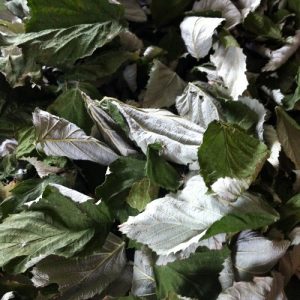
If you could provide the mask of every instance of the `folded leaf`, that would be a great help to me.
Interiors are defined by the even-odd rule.
[[[32,280],[35,286],[39,287],[48,285],[51,283],[58,283],[61,295],[60,299],[69,300],[74,300],[89,299],[95,295],[99,294],[106,289],[109,285],[111,283],[119,277],[126,265],[126,258],[124,250],[124,243],[120,238],[110,233],[102,248],[90,256],[75,257],[67,259],[62,257],[54,256],[47,258],[41,262],[34,268]]]
[[[246,57],[240,47],[233,47],[231,46],[226,48],[219,43],[216,45],[214,54],[210,56],[211,61],[216,67],[217,75],[223,79],[225,85],[228,89],[230,94],[234,100],[237,100],[240,95],[244,92],[248,85],[248,81],[245,72],[247,71],[246,64]]]
[[[234,251],[233,252],[233,259],[234,265],[236,269],[236,275],[238,280],[247,280],[251,279],[255,275],[261,275],[266,273],[270,271],[271,269],[283,255],[284,255],[290,244],[290,242],[286,240],[270,240],[259,234],[255,232],[251,231],[245,231],[240,233],[236,242]]]
[[[203,131],[201,127],[191,122],[177,116],[165,110],[145,109],[138,109],[112,99],[111,103],[121,114],[128,124],[129,130],[129,136],[140,148],[146,154],[148,145],[156,142],[161,143],[163,147],[162,156],[163,157],[173,162],[181,164],[187,164],[196,161],[197,149],[202,141],[202,135]]]
[[[37,140],[37,147],[41,148],[47,155],[60,156],[65,156],[72,159],[92,161],[104,165],[108,165],[119,157],[107,146],[94,138],[86,135],[80,128],[64,119],[55,116],[37,108],[33,114],[33,122],[36,130]]]
[[[1,268],[14,259],[19,258],[10,270],[14,273],[20,273],[25,271],[50,254],[54,254],[66,257],[70,257],[83,248],[86,243],[91,239],[94,233],[94,229],[90,228],[76,231],[67,228],[59,224],[55,223],[41,212],[24,212],[12,215],[5,219],[0,226],[1,255],[0,262]]]
[[[284,291],[283,281],[283,277],[280,273],[274,272],[273,275],[275,277],[255,277],[252,282],[235,282],[233,286],[228,288],[225,292],[221,293],[217,299],[218,300],[244,300],[242,299],[269,300],[273,299],[280,300],[287,300]]]
[[[156,108],[168,107],[172,106],[175,102],[177,96],[181,94],[185,87],[185,82],[173,71],[167,67],[158,60],[154,60],[154,64],[153,65],[150,73],[150,77],[148,82],[146,91],[143,102],[143,107]]]
[[[196,17],[186,17],[183,21],[180,26],[181,32],[182,37],[184,41],[188,51],[191,55],[197,59],[204,57],[208,54],[210,49],[212,45],[212,37],[216,28],[226,19],[220,18]]]

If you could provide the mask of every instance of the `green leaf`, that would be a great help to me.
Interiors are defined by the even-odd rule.
[[[8,36],[0,35],[0,46],[19,46],[39,63],[51,66],[65,66],[72,65],[77,60],[91,55],[97,49],[102,47],[114,39],[122,31],[122,27],[116,22],[109,21],[102,23],[75,25],[71,27],[60,29],[49,29],[38,32],[29,33],[17,35],[12,35]]]
[[[0,226],[0,239],[1,243],[0,248],[1,252],[0,263],[1,268],[14,259],[19,258],[10,269],[14,273],[20,273],[25,271],[32,266],[45,257],[52,254],[66,257],[70,257],[83,248],[86,243],[92,238],[95,231],[91,228],[77,231],[71,230],[59,224],[54,222],[50,218],[39,212],[22,212],[22,213],[12,215],[5,219]]]
[[[85,107],[84,99],[82,98],[81,88],[78,83],[77,86],[66,90],[48,107],[48,111],[53,114],[57,115],[75,124],[82,129],[88,134],[90,133],[93,123]],[[93,86],[90,87],[94,90]]]
[[[35,133],[35,129],[32,125],[32,127],[26,128],[19,131],[18,136],[18,145],[16,150],[16,154],[17,158],[20,158],[24,156],[28,156],[32,154],[35,150],[35,139],[36,141]]]
[[[33,271],[34,276],[32,280],[36,286],[44,286],[53,283],[58,283],[61,295],[61,299],[70,300],[78,300],[90,298],[97,294],[99,294],[107,288],[109,284],[118,278],[121,274],[126,265],[126,258],[124,248],[124,242],[118,237],[110,233],[102,249],[96,251],[92,255],[81,257],[76,257],[67,259],[62,257],[52,256],[44,260],[37,265]],[[70,274],[67,276],[64,274]]]
[[[103,237],[107,236],[104,232],[108,232],[108,224],[110,226],[111,218],[104,204],[95,205],[92,200],[86,200],[86,195],[81,194],[75,191],[73,192],[79,194],[79,196],[72,196],[72,190],[70,189],[69,197],[62,194],[59,190],[57,185],[49,185],[44,191],[41,198],[38,202],[31,205],[30,208],[32,210],[44,212],[51,216],[53,219],[57,220],[65,226],[70,229],[78,231],[79,230],[83,230],[89,228],[94,228],[98,225],[100,225]],[[75,202],[79,200],[84,202]]]
[[[154,60],[154,63],[151,69],[150,76],[147,87],[143,102],[143,107],[157,108],[168,107],[172,106],[175,103],[176,97],[180,95],[183,91],[186,85],[184,81],[173,71],[163,64],[158,60]]]
[[[106,50],[91,57],[86,58],[81,64],[77,64],[63,75],[63,78],[67,80],[73,80],[97,83],[97,81],[103,78],[113,74],[128,60],[133,57],[133,54],[129,52],[121,50]]]
[[[277,132],[279,141],[283,148],[285,153],[291,160],[295,165],[296,169],[300,169],[300,150],[299,146],[300,140],[300,125],[292,118],[281,108],[277,106],[276,110],[277,120]]]
[[[259,14],[258,13],[250,12],[247,16],[244,22],[244,28],[258,37],[256,38],[267,39],[272,39],[281,41],[282,39],[282,35],[280,29],[278,25],[273,23],[271,19],[268,16]]]
[[[269,154],[267,146],[251,136],[246,134],[243,130],[236,126],[214,121],[209,125],[207,130],[204,135],[203,142],[199,149],[198,154],[201,173],[202,174],[207,185],[210,186],[220,178],[225,177],[254,180],[260,171]]]
[[[101,185],[97,187],[96,192],[97,197],[101,198],[105,201],[109,200],[110,198],[131,187],[135,182],[139,181],[145,177],[145,162],[146,161],[130,157],[121,157],[118,159],[109,166],[110,172],[106,177],[105,182]]]
[[[299,1],[297,0],[288,0],[287,2],[289,10],[290,10],[296,14],[296,21],[299,26],[300,22],[300,8]]]
[[[171,0],[167,1],[153,0],[151,3],[151,12],[154,20],[157,26],[161,26],[167,24],[174,19],[180,16],[183,16],[185,9],[194,1],[190,0]]]
[[[165,266],[154,266],[154,271],[157,283],[158,297],[162,299],[172,292],[174,292],[182,296],[200,299],[216,299],[218,295],[221,291],[221,287],[218,278],[219,274],[222,269],[222,264],[226,257],[228,257],[230,252],[225,246],[221,251],[208,250],[195,253],[188,259],[176,261]]]
[[[126,202],[133,208],[138,210],[140,212],[144,210],[147,204],[157,197],[158,193],[158,189],[159,190],[157,186],[152,184],[148,177],[146,177],[132,184],[128,197],[126,198]]]
[[[287,230],[291,230],[294,227],[299,223],[300,223],[300,194],[297,194],[288,201],[285,204],[285,205],[280,208],[281,219],[280,222],[281,226]]]
[[[212,224],[208,229],[202,239],[206,239],[220,233],[233,233],[248,229],[252,229],[252,230],[267,226],[275,222],[279,219],[279,215],[278,215],[275,210],[273,214],[265,212],[263,213],[247,213],[233,214],[229,214],[223,217],[219,220]]]
[[[47,29],[70,27],[74,25],[106,22],[112,20],[119,20],[123,15],[124,11],[121,5],[111,3],[109,0],[79,0],[75,1],[71,0],[54,0],[50,1],[44,0],[29,0],[28,5],[30,8],[31,17],[26,24],[26,31],[39,31]]]
[[[161,153],[164,147],[159,143],[156,143],[148,145],[147,152],[146,174],[153,183],[168,190],[175,191],[180,187],[181,183],[181,177],[175,168],[162,157],[161,158]]]

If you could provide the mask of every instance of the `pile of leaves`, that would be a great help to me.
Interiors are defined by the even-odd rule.
[[[300,299],[300,61],[300,0],[143,0],[1,0],[0,5],[0,158],[0,292],[3,299],[164,299],[247,300]]]

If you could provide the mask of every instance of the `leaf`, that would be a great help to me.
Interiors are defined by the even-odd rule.
[[[121,157],[111,164],[109,168],[110,172],[106,177],[105,181],[101,185],[97,187],[96,192],[97,197],[101,198],[105,201],[109,200],[110,198],[131,187],[135,182],[142,180],[145,176],[145,161],[138,159],[130,157]]]
[[[154,275],[153,266],[152,268],[153,263],[150,251],[146,251],[146,248],[141,251],[139,250],[135,251],[134,260],[132,287],[131,291],[134,296],[143,297],[155,296],[156,289],[156,285]]]
[[[26,25],[26,31],[36,32],[47,29],[70,27],[74,25],[85,24],[99,23],[114,20],[119,20],[123,15],[123,9],[121,5],[113,4],[108,0],[95,0],[91,1],[79,0],[75,2],[71,0],[65,0],[61,1],[57,0],[48,1],[44,0],[29,0],[28,4],[30,8],[31,16]]]
[[[274,71],[276,70],[286,63],[291,56],[296,52],[300,45],[300,30],[297,30],[295,36],[287,38],[286,43],[287,44],[276,50],[271,51],[270,55],[270,59],[268,63],[263,67],[262,71],[267,72]]]
[[[154,271],[157,284],[158,296],[161,300],[168,295],[168,293],[173,292],[186,297],[190,297],[200,299],[215,299],[221,290],[220,285],[217,280],[219,272],[222,270],[222,264],[224,260],[229,254],[229,250],[225,247],[224,249],[217,251],[212,250],[208,251],[197,252],[187,259],[178,261],[168,264],[165,266],[155,266]]]
[[[211,61],[216,67],[217,75],[223,79],[225,85],[228,89],[230,94],[234,100],[237,100],[240,95],[245,91],[248,85],[248,81],[245,72],[247,71],[246,64],[246,57],[240,47],[228,47],[226,48],[220,44],[216,45],[214,54],[210,56]]]
[[[214,121],[209,125],[207,130],[204,135],[203,142],[199,149],[198,155],[201,172],[207,185],[210,186],[220,178],[225,177],[248,180],[250,182],[254,180],[265,162],[269,154],[267,147],[256,139],[248,135],[237,127],[236,126]]]
[[[300,219],[300,194],[297,194],[290,199],[280,208],[281,220],[280,219],[281,226],[286,229],[290,230],[298,224]]]
[[[181,184],[181,176],[173,166],[162,158],[160,154],[163,150],[163,146],[158,143],[148,145],[147,154],[146,173],[149,178],[151,182],[168,190],[174,191],[178,189]]]
[[[65,119],[83,129],[85,133],[90,133],[93,122],[92,121],[86,110],[83,97],[82,96],[81,88],[78,83],[77,86],[66,90],[48,107],[48,111],[53,114],[57,115]]]
[[[143,107],[156,108],[168,107],[172,106],[175,102],[177,96],[181,94],[185,87],[185,82],[173,71],[167,67],[158,60],[154,60],[154,63],[151,69],[150,76],[147,86],[146,92],[143,101]]]
[[[282,37],[280,29],[278,25],[273,23],[271,19],[268,16],[259,14],[258,13],[250,12],[245,19],[243,25],[245,29],[255,34],[258,38],[265,39],[271,39],[278,40],[278,41],[282,40]]]
[[[88,57],[80,63],[78,63],[68,70],[63,76],[67,80],[71,80],[89,82],[98,85],[97,81],[115,73],[128,59],[132,58],[133,54],[123,50],[104,50],[99,53],[90,57]]]
[[[190,178],[183,189],[175,194],[168,194],[163,198],[156,199],[148,204],[145,211],[134,217],[130,217],[126,222],[120,225],[120,231],[125,234],[131,239],[147,245],[159,255],[168,255],[185,249],[197,242],[205,235],[206,231],[214,222],[231,213],[241,215],[249,213],[249,214],[268,215],[273,223],[277,218],[276,213],[269,207],[259,198],[247,193],[236,200],[229,205],[225,201],[221,201],[211,195],[207,195],[207,188],[201,176],[197,175]],[[233,231],[239,231],[239,227],[235,227]]]
[[[139,181],[134,183],[131,187],[129,194],[126,199],[126,201],[132,208],[136,209],[140,212],[144,210],[147,204],[152,201],[156,196],[157,198],[158,190],[159,190],[157,186],[152,184],[151,183],[149,179],[145,177]]]
[[[253,282],[235,282],[233,286],[228,288],[225,292],[221,293],[217,299],[218,300],[240,300],[244,299],[267,300],[275,299],[278,300],[287,300],[284,292],[283,281],[283,277],[279,273],[275,272],[273,274],[274,277],[254,277]]]
[[[124,243],[120,238],[110,233],[102,248],[91,255],[80,257],[75,257],[67,259],[62,257],[52,256],[42,261],[34,268],[33,273],[34,276],[32,280],[35,286],[39,287],[47,285],[51,283],[56,283],[59,285],[60,299],[68,300],[69,299],[88,299],[100,293],[106,289],[108,285],[118,278],[121,274],[126,265],[126,258],[124,248]],[[66,272],[70,275],[65,276]]]
[[[251,12],[255,11],[259,6],[261,2],[261,0],[238,0],[236,4],[239,9],[240,9],[244,19],[247,15]]]
[[[19,258],[12,268],[13,273],[22,273],[48,255],[53,254],[69,257],[80,250],[92,237],[95,231],[91,228],[76,231],[68,229],[59,224],[57,224],[40,212],[23,212],[21,213],[12,215],[5,219],[2,224],[0,224],[1,255],[0,264],[2,268],[13,259]]]
[[[19,158],[30,155],[34,152],[35,148],[35,130],[33,126],[31,126],[31,127],[20,130],[18,134],[18,145],[16,150],[16,154],[17,158]]]
[[[132,145],[130,140],[123,134],[122,130],[114,120],[110,116],[107,112],[101,108],[101,103],[96,100],[93,101],[87,94],[83,93],[81,95],[85,102],[89,113],[91,117],[94,121],[98,129],[106,143],[110,145],[113,149],[117,150],[121,155],[127,156],[131,154],[135,154],[137,152]]]
[[[124,6],[125,12],[125,18],[130,21],[135,22],[142,23],[147,21],[147,16],[144,11],[140,6],[137,0],[119,0],[120,3]]]
[[[285,153],[291,160],[295,165],[296,169],[300,169],[300,155],[299,151],[300,135],[300,125],[293,119],[281,108],[277,106],[276,110],[277,120],[277,131],[279,142],[280,142]]]
[[[183,39],[190,55],[199,60],[200,58],[204,57],[208,54],[210,49],[212,45],[212,37],[217,27],[222,23],[224,19],[222,18],[195,17],[194,17],[186,17],[180,25],[181,33]]]
[[[187,164],[196,161],[197,149],[202,140],[202,128],[165,110],[143,109],[138,109],[112,99],[111,103],[123,117],[127,122],[129,129],[129,138],[132,140],[141,148],[142,152],[146,154],[148,145],[157,142],[162,144],[163,148],[162,157],[173,162],[181,164]]]
[[[179,113],[179,115],[187,119],[200,126],[205,130],[210,123],[214,120],[218,120],[222,119],[221,106],[216,99],[215,99],[205,91],[191,82],[185,89],[182,95],[176,98],[176,107]]]
[[[222,17],[226,19],[226,23],[225,24],[226,28],[230,29],[234,27],[241,22],[241,14],[234,4],[229,0],[221,1],[223,0],[214,0],[212,1],[207,0],[203,1],[198,1],[194,2],[193,11],[199,12],[197,11],[218,11],[222,13]]]
[[[22,157],[21,159],[28,162],[32,165],[34,166],[39,177],[42,178],[46,177],[52,174],[57,174],[62,172],[63,170],[64,169],[54,166],[52,166],[48,165],[42,161],[39,160],[35,157]]]
[[[80,128],[64,119],[57,117],[37,108],[33,114],[33,122],[36,130],[37,140],[37,147],[42,149],[46,155],[61,156],[65,156],[72,159],[92,161],[104,165],[108,165],[119,157],[109,148],[104,144],[92,137],[85,135],[83,131]]]
[[[237,239],[233,253],[233,263],[236,269],[236,275],[238,280],[248,280],[252,278],[252,276],[265,274],[270,271],[280,258],[284,255],[290,244],[290,242],[285,240],[270,240],[259,234],[255,232],[249,231],[244,231],[239,234]]]
[[[122,27],[118,23],[109,21],[110,22],[76,25],[68,28],[58,29],[49,29],[38,32],[27,33],[18,35],[12,35],[8,36],[0,35],[0,46],[10,46],[12,45],[21,47],[25,53],[30,53],[30,57],[35,59],[38,63],[53,66],[57,66],[61,67],[71,65],[77,60],[91,55],[97,49],[102,47],[113,40],[122,31]],[[76,48],[76,52],[72,50]]]
[[[157,0],[153,0],[151,3],[151,12],[154,20],[157,26],[161,26],[169,23],[169,22],[183,14],[186,7],[193,1],[191,0],[169,0],[168,2]]]
[[[286,285],[290,280],[293,275],[296,274],[299,279],[300,277],[300,245],[295,245],[292,250],[287,251],[285,255],[279,260],[279,266],[278,268],[280,273],[283,275],[285,284]]]

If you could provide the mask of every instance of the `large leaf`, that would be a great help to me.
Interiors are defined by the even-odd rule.
[[[277,262],[285,253],[289,246],[290,242],[286,240],[270,240],[259,234],[255,232],[251,231],[245,231],[240,233],[237,239],[233,253],[233,262],[236,269],[236,275],[238,280],[247,280],[251,279],[255,275],[261,275],[267,273]]]
[[[68,28],[58,29],[49,29],[34,33],[30,33],[8,36],[0,35],[0,46],[10,46],[12,45],[21,47],[25,53],[35,58],[37,62],[52,66],[64,66],[73,64],[77,60],[91,55],[97,49],[102,47],[114,39],[121,32],[122,28],[118,23],[110,21],[109,22],[90,24],[76,25]]]
[[[181,30],[181,34],[186,46],[188,51],[191,55],[197,59],[204,57],[208,54],[210,49],[212,45],[212,37],[216,29],[225,19],[221,18],[195,17],[186,17],[180,26]]]
[[[54,256],[45,259],[36,266],[33,271],[34,276],[32,280],[37,287],[45,286],[51,283],[58,283],[61,295],[61,299],[67,300],[70,299],[75,300],[88,299],[101,292],[108,287],[110,283],[117,279],[121,274],[126,265],[126,258],[124,250],[124,243],[120,238],[110,233],[102,249],[95,251],[95,253],[89,256],[77,257],[67,259],[62,257]],[[67,271],[68,276],[65,276]]]
[[[204,135],[203,142],[199,149],[199,162],[202,174],[207,185],[210,186],[220,178],[225,177],[248,180],[253,181],[261,169],[269,154],[268,150],[265,144],[250,136],[236,126],[214,121],[209,126]]]
[[[271,224],[277,217],[276,213],[259,198],[247,193],[228,205],[227,201],[219,200],[214,196],[206,194],[208,190],[201,176],[197,175],[190,178],[182,191],[177,192],[177,194],[168,194],[163,198],[157,199],[148,204],[144,212],[135,217],[131,217],[124,223],[120,226],[120,230],[130,238],[147,245],[160,255],[166,255],[180,251],[199,241],[204,236],[207,229],[215,222],[219,220],[224,216],[231,213],[235,213],[239,215],[250,213],[254,219],[255,213],[261,215],[266,214],[270,216]],[[239,225],[230,229],[233,231],[240,231]],[[251,221],[247,224],[251,229]],[[226,226],[223,231],[226,232]]]
[[[173,162],[181,164],[187,164],[196,161],[198,147],[202,141],[202,137],[203,131],[201,127],[191,122],[177,116],[165,110],[143,109],[138,109],[132,106],[124,104],[113,99],[111,103],[121,114],[128,124],[129,130],[129,136],[140,148],[146,154],[148,145],[154,143],[158,142],[162,144],[163,148],[162,156]]]
[[[223,250],[215,251],[204,251],[195,253],[189,259],[177,261],[163,266],[155,266],[154,269],[157,282],[158,295],[161,300],[168,295],[168,293],[173,292],[186,297],[190,297],[198,299],[215,299],[221,290],[221,287],[217,280],[219,272],[222,270],[222,263],[229,254],[229,250],[225,247]]]
[[[246,57],[240,47],[233,47],[231,46],[226,48],[219,43],[215,48],[215,53],[211,56],[211,60],[216,67],[217,75],[222,78],[226,87],[228,88],[230,94],[236,101],[240,95],[244,92],[248,85],[248,81],[245,73],[247,69],[246,68]]]
[[[83,160],[89,160],[104,165],[108,165],[119,157],[107,146],[94,138],[86,135],[80,128],[64,119],[55,116],[37,108],[33,114],[33,122],[36,129],[37,141],[38,142],[37,147],[42,149],[47,155],[60,156],[65,156],[72,159]]]
[[[280,300],[287,300],[284,291],[283,280],[283,276],[279,273],[275,272],[277,273],[273,273],[273,277],[255,277],[252,282],[235,282],[233,286],[227,289],[222,293],[218,296],[217,300],[243,300],[241,299],[269,300],[273,299]]]
[[[15,273],[20,273],[25,271],[48,255],[53,254],[69,257],[80,250],[93,236],[94,230],[91,228],[82,229],[77,231],[69,229],[59,224],[55,223],[41,212],[24,212],[8,216],[0,226],[1,254],[0,264],[2,267],[15,258],[19,258],[17,262],[13,264],[12,271]]]
[[[168,107],[172,106],[175,102],[177,96],[180,95],[185,87],[184,81],[173,71],[167,67],[158,60],[155,60],[150,73],[150,77],[147,85],[147,89],[144,98],[143,103],[143,107],[157,108]]]
[[[281,144],[285,153],[292,161],[295,165],[296,169],[300,169],[300,151],[299,147],[300,139],[300,125],[292,118],[281,108],[277,107],[276,109],[277,121],[277,132],[279,141]]]
[[[106,22],[112,20],[117,20],[121,18],[123,14],[123,9],[121,5],[110,3],[113,1],[105,0],[80,0],[76,1],[68,0],[54,0],[50,1],[44,0],[29,0],[28,3],[30,8],[31,16],[29,20],[27,21],[26,26],[27,31],[39,31],[47,29],[69,27],[74,25]]]
[[[225,25],[228,29],[232,28],[241,22],[242,17],[240,12],[234,4],[229,0],[207,0],[197,1],[194,3],[193,10],[197,12],[207,11],[211,10],[212,11],[217,11],[221,12],[223,18],[227,19]]]

